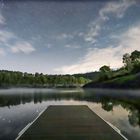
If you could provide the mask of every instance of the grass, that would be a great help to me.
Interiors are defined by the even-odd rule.
[[[128,76],[124,76],[113,79],[103,82],[106,83],[112,83],[121,84],[125,83],[129,81],[135,80],[136,78],[136,76],[134,75],[126,75]]]

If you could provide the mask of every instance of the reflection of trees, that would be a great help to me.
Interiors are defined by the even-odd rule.
[[[36,104],[37,103],[41,103],[42,101],[57,100],[69,100],[71,99],[81,101],[88,101],[97,103],[101,103],[103,109],[107,111],[112,111],[114,106],[116,106],[120,105],[129,112],[128,119],[131,125],[134,126],[140,126],[140,99],[138,98],[131,98],[126,96],[124,97],[119,96],[119,97],[116,96],[96,94],[92,92],[76,92],[78,93],[73,92],[68,93],[62,92],[63,93],[57,92],[55,93],[28,93],[30,94],[25,93],[21,94],[22,93],[16,94],[6,94],[0,95],[0,107],[6,106],[10,107],[10,106],[23,104],[33,102]]]
[[[102,108],[107,111],[112,111],[113,109],[113,103],[111,102],[103,102],[102,104]]]
[[[135,127],[138,126],[140,126],[140,104],[139,100],[135,99],[129,99],[125,100],[127,99],[123,100],[119,99],[120,100],[112,99],[108,99],[108,97],[105,101],[105,99],[101,102],[102,106],[103,109],[107,111],[111,111],[113,110],[113,106],[121,105],[122,107],[128,111],[129,111],[128,119],[130,124]]]
[[[128,116],[129,122],[133,127],[134,125],[134,127],[139,125],[140,124],[139,111],[137,110],[132,110]]]

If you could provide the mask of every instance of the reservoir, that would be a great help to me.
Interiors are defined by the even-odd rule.
[[[54,105],[60,106],[67,105],[81,105],[86,106],[106,121],[117,128],[127,139],[132,140],[140,140],[140,90],[111,90],[105,89],[107,90],[97,89],[88,89],[84,90],[79,88],[80,89],[48,89],[42,88],[44,89],[30,88],[31,89],[25,88],[14,88],[12,89],[1,89],[0,92],[0,140],[12,140],[16,139],[21,131],[30,123],[37,118],[40,113],[48,107]]]

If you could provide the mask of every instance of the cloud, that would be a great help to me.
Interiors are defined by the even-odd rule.
[[[4,6],[4,2],[2,1],[0,1],[0,25],[4,25],[6,22],[6,20],[2,14],[2,9]]]
[[[53,45],[49,43],[45,46],[49,49],[52,48]]]
[[[5,19],[2,15],[0,11],[0,25],[6,24],[5,23]]]
[[[126,32],[119,37],[123,39],[121,39],[121,44],[123,45],[125,49],[123,50],[124,52],[122,53],[129,52],[129,53],[132,52],[134,50],[140,50],[140,24],[138,25],[137,25],[133,27],[128,29],[127,32]]]
[[[34,51],[35,51],[35,49],[30,43],[25,41],[20,41],[22,42],[17,42],[12,48],[11,46],[11,51],[14,53],[20,53],[21,52],[22,53],[29,54]]]
[[[123,17],[126,10],[130,7],[136,3],[135,0],[122,0],[119,2],[117,2],[113,1],[115,2],[110,2],[105,5],[99,12],[100,18],[103,18],[101,19],[105,20],[109,19],[109,14],[113,14],[119,18],[122,18]]]
[[[3,3],[0,2],[0,25],[4,25],[6,21],[3,15],[2,14]]]
[[[132,6],[136,3],[134,0],[122,0],[120,1],[116,1],[118,2],[113,1],[112,3],[112,1],[107,3],[104,7],[99,10],[99,17],[93,21],[93,22],[89,24],[89,28],[88,32],[84,35],[84,40],[87,42],[89,42],[93,44],[94,43],[97,41],[97,37],[98,37],[102,28],[102,27],[107,20],[109,20],[110,15],[116,16],[118,18],[122,18],[124,15],[127,9]]]
[[[90,29],[86,35],[85,33],[84,40],[87,42],[93,43],[92,44],[96,42],[96,38],[99,34],[99,32],[101,29],[101,22],[97,21],[97,24],[90,27]],[[98,24],[98,22],[99,22],[99,23]]]
[[[32,45],[32,44],[27,41],[24,40],[18,37],[13,33],[5,30],[0,30],[0,46],[3,46],[1,47],[5,46],[5,47],[2,51],[1,49],[1,53],[4,54],[6,54],[8,49],[6,47],[11,48],[10,49],[9,48],[10,52],[15,53],[23,53],[28,54],[34,51],[35,51],[35,49]]]
[[[82,47],[78,45],[71,45],[73,44],[69,45],[71,44],[67,44],[66,43],[65,48],[70,48],[77,49]]]
[[[9,47],[12,53],[17,53],[21,52],[27,54],[31,53],[31,52],[35,51],[35,49],[29,42],[22,39],[17,36],[13,33],[0,28],[0,47]],[[4,3],[0,3],[1,4],[0,7],[0,25],[2,25],[6,24],[6,19],[3,17],[2,12],[1,12],[4,5]],[[4,48],[0,48],[0,55],[4,55],[6,54],[8,49]],[[10,43],[13,42],[12,44]]]
[[[70,34],[63,33],[59,35],[56,37],[56,38],[60,40],[67,39],[73,39],[74,35]]]
[[[4,30],[0,30],[0,43],[3,44],[1,43],[5,44],[9,43],[7,42],[10,41],[11,39],[15,39],[17,37],[12,33]]]
[[[6,54],[5,50],[2,48],[0,48],[0,56],[5,56]]]
[[[127,30],[123,33],[117,36],[119,36],[120,37],[116,46],[107,46],[109,47],[99,49],[99,48],[89,48],[85,56],[78,61],[79,62],[72,64],[74,65],[68,65],[58,68],[54,70],[55,72],[65,74],[70,73],[68,74],[79,73],[83,73],[98,70],[101,66],[105,65],[109,65],[112,68],[118,68],[122,66],[123,65],[122,60],[122,55],[125,53],[130,53],[135,50],[140,50],[139,43],[140,45],[140,23],[139,25],[132,27]]]
[[[89,49],[87,53],[78,63],[68,66],[64,66],[60,68],[55,69],[56,72],[65,74],[70,73],[68,74],[78,73],[82,73],[98,70],[101,66],[107,64],[105,65],[110,65],[114,67],[119,67],[121,66],[120,61],[120,56],[119,58],[116,54],[116,52],[120,51],[120,48],[122,47],[114,48],[111,46],[103,49],[93,48]]]

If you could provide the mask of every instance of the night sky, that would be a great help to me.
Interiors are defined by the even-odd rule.
[[[135,50],[140,50],[140,0],[118,0],[114,1],[96,0],[91,1],[91,0],[74,1],[66,0],[47,0],[49,1],[41,0],[1,0],[0,3],[0,69],[11,70],[26,72],[39,72],[51,74],[82,73],[98,70],[103,65],[108,65],[112,68],[118,68],[122,66],[122,55],[125,53],[129,53]]]

